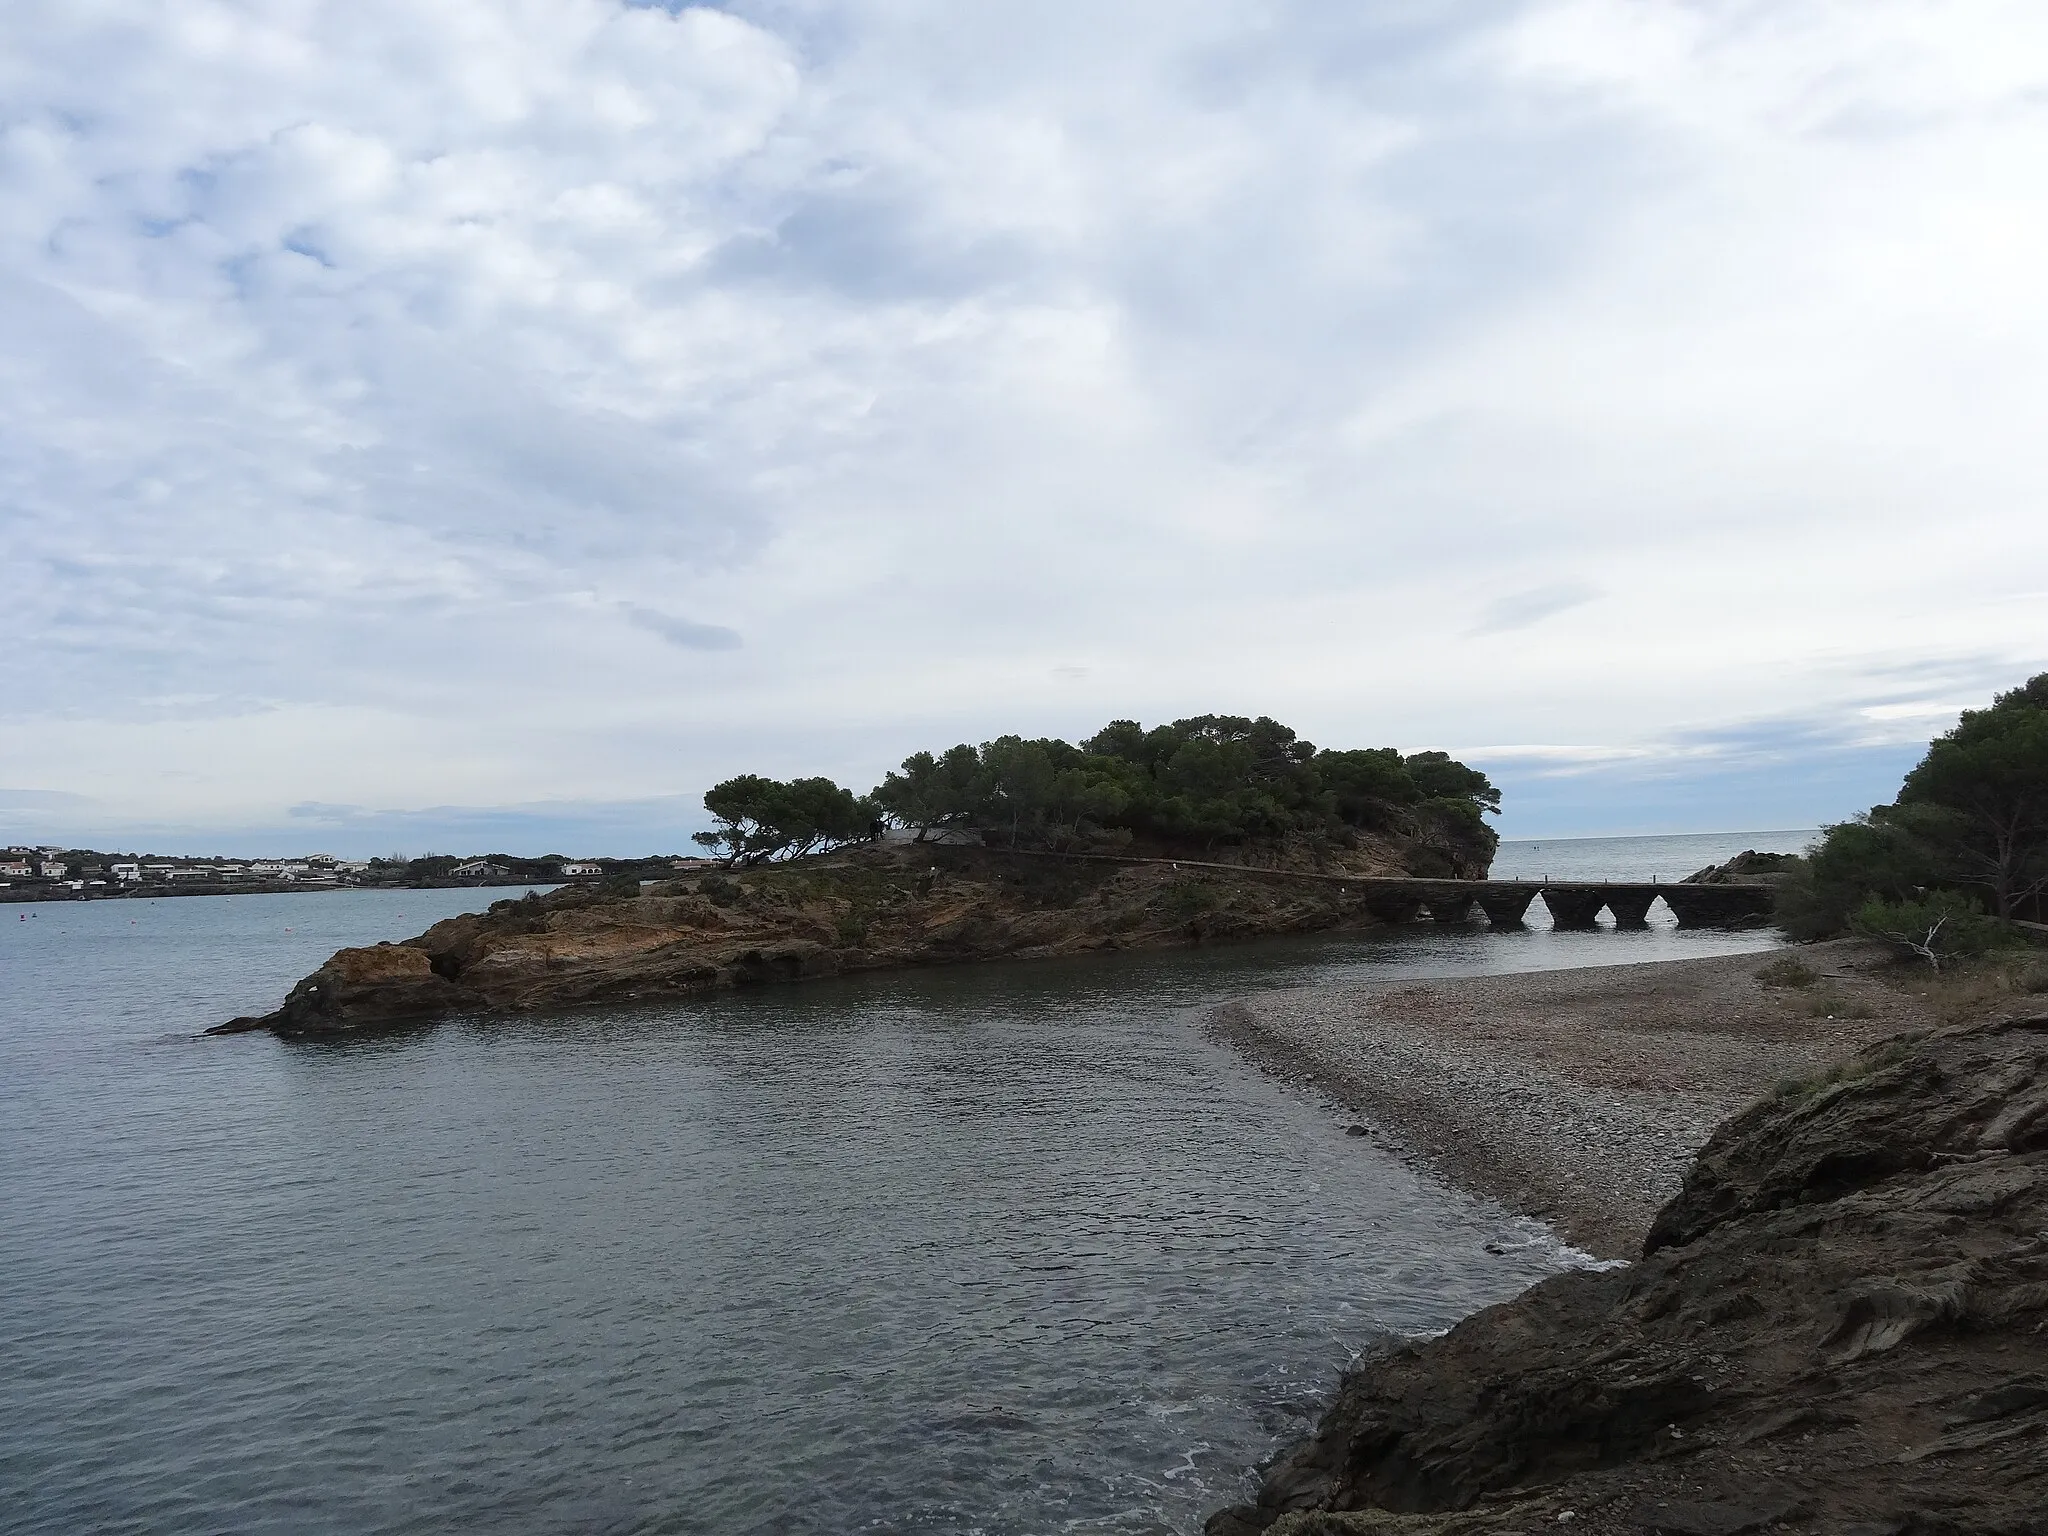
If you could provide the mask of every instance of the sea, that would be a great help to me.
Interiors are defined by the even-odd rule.
[[[837,980],[678,1003],[443,1024],[339,1043],[201,1037],[207,1025],[268,1007],[336,947],[402,937],[517,888],[110,900],[0,908],[0,1526],[12,1533],[151,1532],[1195,1533],[1208,1512],[1249,1492],[1254,1465],[1308,1430],[1345,1363],[1378,1339],[1435,1331],[1584,1258],[1532,1223],[1395,1162],[1333,1107],[1262,1075],[1200,1032],[1208,1008],[1247,992],[1306,985],[1615,963],[1768,948],[1770,933],[1678,930],[1660,905],[1646,930],[1577,932],[1444,926]],[[1504,844],[1497,874],[1669,879],[1748,847],[1797,849],[1811,832]]]

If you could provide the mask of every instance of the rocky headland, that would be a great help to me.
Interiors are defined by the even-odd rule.
[[[916,842],[857,846],[825,857],[660,882],[641,889],[568,888],[495,904],[488,912],[448,919],[404,942],[341,950],[295,986],[277,1011],[218,1025],[215,1034],[265,1028],[286,1035],[340,1034],[450,1016],[657,998],[893,968],[1217,942],[1378,923],[1368,895],[1341,877],[1405,875],[1404,848],[1361,841],[1353,848],[1278,845],[1242,851],[1236,863],[1180,863],[1168,857],[1088,858]]]
[[[1804,953],[1455,982],[1368,995],[1252,999],[1217,1024],[1280,1069],[1343,1097],[1460,1179],[1556,1213],[1614,1253],[1636,1222],[1633,1264],[1562,1274],[1429,1340],[1390,1341],[1352,1367],[1313,1439],[1268,1467],[1255,1501],[1212,1517],[1209,1536],[1462,1535],[1550,1530],[1716,1536],[1767,1530],[1982,1536],[2048,1531],[2048,1015],[2008,978],[1909,990],[1853,945]],[[1763,1093],[1704,1137],[1695,1129],[1723,1095]],[[1530,1088],[1561,1095],[1555,1116],[1515,1096]],[[1803,1055],[1810,1070],[1769,1082]]]

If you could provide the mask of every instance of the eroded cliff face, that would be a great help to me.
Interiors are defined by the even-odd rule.
[[[1270,1468],[1256,1503],[1214,1516],[1210,1536],[1331,1536],[1344,1533],[1664,1532],[1719,1536],[1748,1531],[2016,1533],[2048,1531],[2048,1016],[2004,1020],[1876,1045],[1824,1080],[1784,1091],[1723,1125],[1654,1227],[1641,1262],[1623,1271],[1567,1273],[1469,1319],[1438,1340],[1395,1346],[1353,1368],[1314,1440]]]
[[[334,1034],[465,1012],[565,1007],[614,999],[647,998],[896,967],[1214,942],[1375,922],[1361,895],[1336,883],[1291,881],[1258,871],[1300,864],[1247,865],[1235,869],[1029,857],[973,849],[910,844],[855,849],[833,859],[683,880],[638,897],[572,889],[496,905],[490,912],[451,919],[404,943],[341,951],[297,985],[276,1013],[231,1021],[222,1031],[267,1028],[286,1034]],[[1384,852],[1353,850],[1320,858],[1323,874],[1400,873]]]

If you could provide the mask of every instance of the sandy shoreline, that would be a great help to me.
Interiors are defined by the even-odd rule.
[[[1822,1070],[1860,1047],[1919,1022],[1915,1001],[1867,977],[1884,959],[1868,947],[1844,941],[1791,952],[1830,980],[1808,989],[1766,988],[1756,977],[1771,953],[1481,977],[1315,987],[1255,994],[1216,1008],[1205,1027],[1270,1072],[1326,1095],[1358,1114],[1380,1142],[1463,1186],[1550,1221],[1571,1242],[1602,1257],[1635,1257],[1650,1223],[1716,1125],[1782,1081]]]

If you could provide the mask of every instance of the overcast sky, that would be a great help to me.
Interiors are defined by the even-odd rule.
[[[1011,731],[1081,737],[1111,718],[1270,712],[1325,746],[1448,747],[1506,785],[1508,836],[1806,826],[1886,799],[1931,732],[2048,663],[2048,9],[2035,0],[1039,0],[793,0],[671,10],[585,0],[8,0],[0,31],[0,839],[195,850],[631,852],[686,844],[704,787],[734,772],[825,773],[864,789],[909,751]]]

